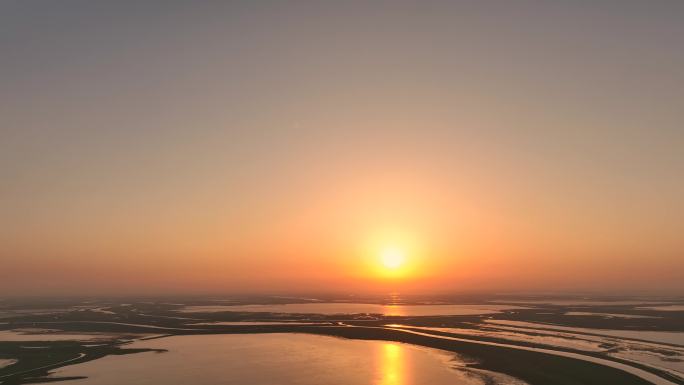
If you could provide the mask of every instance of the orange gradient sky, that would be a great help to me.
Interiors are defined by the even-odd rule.
[[[684,104],[684,51],[682,47],[684,5],[674,2],[610,1],[596,5],[525,1],[463,2],[220,2],[131,1],[101,2],[66,0],[58,2],[20,1],[1,4],[0,113],[0,290],[4,295],[182,293],[346,292],[575,291],[677,293],[684,291]],[[406,261],[396,269],[383,268],[381,257],[386,248],[400,249]]]

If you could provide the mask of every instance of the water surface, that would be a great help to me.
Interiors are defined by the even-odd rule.
[[[17,362],[17,360],[13,359],[6,359],[0,358],[0,369],[13,364]]]
[[[499,313],[504,310],[525,309],[521,307],[512,305],[497,305],[491,304],[469,305],[386,305],[363,303],[300,303],[296,304],[271,304],[235,305],[187,306],[179,311],[190,313],[199,312],[223,312],[227,311],[238,312],[255,312],[313,314],[335,315],[340,314],[381,314],[387,316],[426,316],[449,315],[475,315]]]
[[[116,338],[116,336],[104,333],[98,333],[78,334],[46,329],[14,329],[10,330],[4,330],[0,331],[0,341],[10,341],[14,342],[19,341],[64,341],[75,340],[79,341],[90,340],[107,340]]]
[[[623,338],[640,340],[684,346],[684,332],[645,331],[643,330],[619,330],[575,327],[561,326],[553,324],[544,324],[532,322],[504,320],[488,320],[485,322],[501,325],[517,326],[531,328],[550,329],[562,331],[596,334]]]
[[[65,381],[60,384],[79,385],[159,384],[170,385],[223,385],[227,384],[278,385],[417,385],[421,384],[442,385],[484,385],[488,380],[495,384],[518,385],[525,383],[505,375],[480,370],[457,369],[465,363],[451,353],[399,343],[380,341],[364,341],[300,334],[285,333],[279,334],[218,335],[177,336],[137,342],[128,346],[138,348],[154,348],[169,349],[164,353],[144,353],[121,356],[110,356],[96,360],[59,369],[54,376],[88,376],[85,380]]]

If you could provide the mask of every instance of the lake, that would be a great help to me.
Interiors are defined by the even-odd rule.
[[[216,312],[258,312],[304,314],[323,314],[327,315],[344,314],[380,314],[388,316],[427,316],[450,315],[477,315],[498,313],[504,310],[526,309],[524,307],[509,305],[482,304],[476,305],[465,304],[451,305],[387,305],[364,303],[342,303],[332,302],[330,303],[309,303],[275,304],[231,305],[188,306],[180,309],[180,312],[189,313]]]
[[[87,379],[59,382],[63,384],[84,385],[117,385],[122,383],[180,385],[215,385],[219,384],[282,385],[416,385],[421,384],[442,385],[482,385],[486,383],[520,385],[525,383],[505,375],[492,372],[465,368],[465,361],[452,353],[393,342],[350,340],[332,337],[286,333],[278,334],[216,335],[176,336],[136,342],[125,347],[168,349],[163,353],[150,352],[120,356],[110,356],[97,360],[62,368],[56,371],[56,376],[87,376]]]

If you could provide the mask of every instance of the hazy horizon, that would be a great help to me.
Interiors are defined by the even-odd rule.
[[[568,292],[617,294],[683,295],[684,287],[684,1],[539,2],[535,1],[228,2],[24,0],[0,4],[0,177],[0,291],[4,296],[117,295],[232,293],[371,293]]]

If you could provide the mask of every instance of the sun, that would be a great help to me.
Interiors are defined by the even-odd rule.
[[[393,247],[387,247],[381,250],[380,257],[380,261],[385,268],[391,270],[395,270],[401,268],[405,264],[406,260],[406,253],[401,249],[397,247],[391,246]]]

